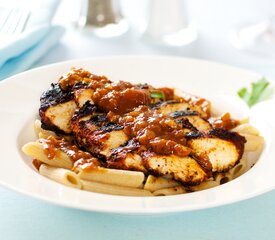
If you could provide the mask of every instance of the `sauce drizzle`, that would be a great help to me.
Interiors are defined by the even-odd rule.
[[[68,155],[72,161],[74,166],[73,169],[79,167],[80,167],[86,170],[90,170],[96,168],[100,166],[100,162],[89,153],[81,150],[75,145],[73,145],[63,139],[57,139],[53,136],[49,136],[47,139],[42,138],[38,141],[42,144],[44,152],[47,156],[49,159],[53,159],[58,153],[58,151],[62,151]]]

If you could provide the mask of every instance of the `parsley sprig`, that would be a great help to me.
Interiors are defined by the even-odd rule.
[[[239,97],[243,99],[247,104],[250,108],[251,107],[257,103],[264,100],[268,98],[273,94],[273,90],[270,86],[270,84],[266,78],[262,77],[262,78],[258,80],[258,81],[251,84],[251,89],[250,91],[246,88],[245,87],[240,89],[237,93]]]

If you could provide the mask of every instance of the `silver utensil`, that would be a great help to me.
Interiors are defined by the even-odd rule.
[[[163,45],[170,46],[180,47],[191,43],[196,40],[197,36],[197,32],[190,21],[187,10],[186,5],[186,0],[172,0],[168,1],[164,0],[149,0],[149,12],[147,25],[144,32],[143,37],[149,41],[154,43]]]
[[[7,38],[17,34],[19,34],[24,31],[26,25],[31,13],[29,9],[13,7],[11,8],[0,8],[0,41]]]
[[[118,36],[123,34],[127,31],[129,26],[127,21],[124,17],[121,10],[120,0],[82,0],[81,10],[77,25],[80,28],[84,29],[89,30],[96,36],[106,38]]]

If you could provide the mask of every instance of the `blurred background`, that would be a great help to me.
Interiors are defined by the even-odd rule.
[[[161,0],[54,0],[21,1],[1,1],[0,2],[1,7],[13,6],[33,9],[28,20],[32,18],[36,19],[33,25],[39,26],[49,22],[54,25],[60,25],[65,28],[65,33],[59,38],[57,43],[36,60],[31,67],[75,58],[92,57],[111,55],[150,54],[171,55],[204,59],[216,61],[254,70],[268,77],[275,77],[275,44],[273,16],[275,9],[273,0],[185,0],[173,0],[169,1]],[[265,46],[258,46],[259,34],[264,34]],[[239,36],[244,36],[244,42],[239,41]],[[0,38],[1,36],[1,10],[0,12]],[[172,38],[172,41],[164,41],[163,38]],[[104,28],[110,23],[116,26]],[[28,25],[26,31],[32,28],[32,24]],[[252,45],[256,43],[256,48]]]

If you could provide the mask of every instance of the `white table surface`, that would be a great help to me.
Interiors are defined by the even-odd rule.
[[[143,217],[113,215],[87,212],[56,206],[30,198],[0,187],[0,239],[6,240],[17,239],[118,239],[196,239],[214,240],[222,239],[226,240],[239,239],[275,239],[275,191],[270,192],[249,200],[229,205],[211,209],[155,217],[151,216]],[[101,39],[95,38],[89,34],[84,34],[69,27],[67,33],[55,47],[37,63],[37,66],[69,59],[96,56],[139,54],[154,54],[201,58],[226,63],[259,72],[264,75],[275,78],[275,59],[260,58],[238,51],[230,45],[228,35],[229,30],[239,23],[246,21],[262,19],[270,10],[270,0],[244,0],[240,1],[236,0],[227,1],[223,0],[189,0],[189,10],[192,17],[197,24],[199,32],[199,40],[192,45],[180,48],[167,48],[151,45],[141,39],[134,28],[122,37],[110,39]],[[124,1],[124,8],[133,25],[135,20],[142,15],[141,3],[137,1]],[[70,4],[75,4],[74,0],[68,0],[66,6],[62,3],[60,11],[65,7],[72,9]],[[61,21],[66,22],[69,18],[67,14]],[[61,20],[57,18],[57,22]]]

